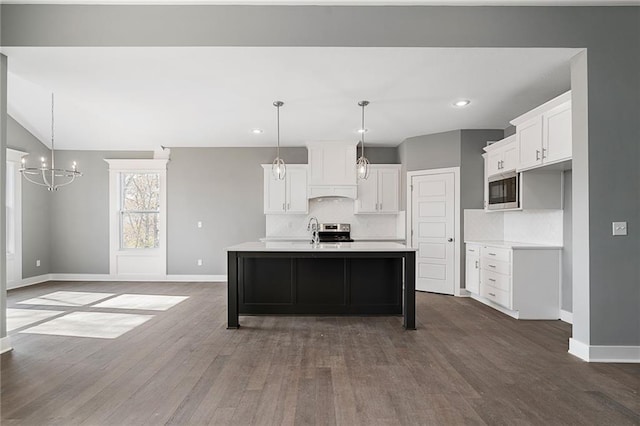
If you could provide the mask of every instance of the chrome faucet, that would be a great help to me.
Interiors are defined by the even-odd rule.
[[[307,227],[307,231],[311,231],[312,233],[312,243],[317,245],[318,243],[319,245],[319,222],[317,218],[312,216],[309,220]]]

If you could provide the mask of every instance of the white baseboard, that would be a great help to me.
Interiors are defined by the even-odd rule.
[[[37,284],[49,281],[106,281],[110,282],[119,281],[140,281],[147,282],[151,281],[162,282],[227,282],[227,275],[168,275],[156,276],[152,275],[146,276],[142,275],[132,276],[122,276],[106,274],[64,274],[52,273],[24,279],[18,284],[8,288],[8,290]]]
[[[9,336],[4,336],[6,337],[0,338],[0,354],[10,351],[13,349],[11,345],[10,338]]]
[[[572,338],[569,339],[569,353],[585,361],[590,362],[615,363],[640,363],[640,346],[615,346],[593,345],[588,345]]]
[[[573,316],[572,312],[569,312],[561,309],[560,312],[560,320],[567,323],[572,324],[573,324]]]
[[[41,283],[51,280],[51,275],[49,274],[42,275],[31,277],[23,279],[16,284],[11,285],[7,286],[7,290],[9,290],[24,287]]]

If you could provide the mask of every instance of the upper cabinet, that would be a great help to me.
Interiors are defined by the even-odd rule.
[[[571,160],[572,154],[571,107],[571,92],[569,91],[511,121],[511,124],[516,126],[517,158],[516,170],[522,171],[534,168]]]
[[[397,214],[399,210],[400,170],[401,165],[370,165],[370,170],[369,177],[365,180],[359,180],[357,186],[358,199],[355,202],[355,214]]]
[[[343,142],[323,141],[321,142],[308,142],[309,186],[309,198],[328,196],[338,196],[352,198],[356,198],[357,194],[356,183],[356,148],[357,142]]]
[[[286,172],[284,180],[279,180],[274,177],[271,171],[271,165],[262,165],[264,178],[264,214],[308,214],[307,186],[307,165],[286,165]]]
[[[487,177],[489,177],[515,171],[517,164],[517,151],[516,136],[514,135],[494,143],[484,148],[484,151],[487,152],[486,163]]]

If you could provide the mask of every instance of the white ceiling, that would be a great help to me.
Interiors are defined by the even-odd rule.
[[[57,149],[118,150],[153,150],[162,145],[171,147],[236,146],[274,146],[277,113],[272,101],[281,100],[286,103],[281,109],[281,137],[283,146],[303,146],[307,140],[357,140],[360,117],[359,100],[366,99],[372,103],[366,109],[367,144],[395,146],[408,137],[457,129],[506,128],[509,120],[570,88],[569,60],[578,49],[454,49],[408,48],[204,48],[1,48],[9,59],[8,113],[42,141],[50,145],[50,92],[56,93],[55,129]],[[462,97],[473,102],[466,108],[454,108],[451,103]],[[262,135],[251,134],[253,128],[265,129]]]

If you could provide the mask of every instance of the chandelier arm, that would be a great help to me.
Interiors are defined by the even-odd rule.
[[[50,188],[52,187],[52,183],[49,180],[46,175],[49,170],[45,169],[42,170],[42,174],[43,182],[46,184],[43,186],[46,186]]]
[[[30,169],[25,169],[22,174],[25,179],[30,182],[37,185],[42,186],[48,186],[44,183],[39,181],[37,181],[31,178],[29,173],[26,172]]]
[[[60,187],[66,186],[70,184],[75,180],[76,176],[77,175],[72,175],[74,176],[66,176],[71,178],[69,181],[61,183],[54,186],[54,190]]]

